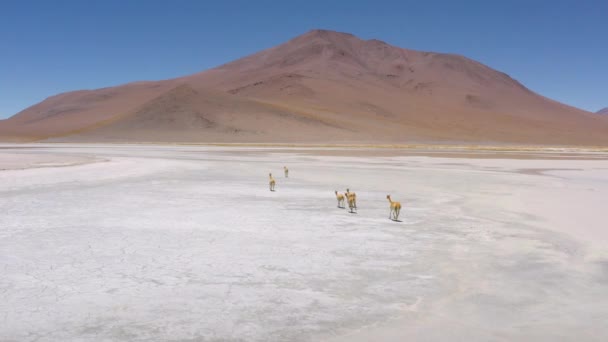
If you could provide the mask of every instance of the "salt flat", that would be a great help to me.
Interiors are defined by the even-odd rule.
[[[608,237],[605,212],[608,207],[608,161],[601,155],[586,160],[490,159],[386,155],[357,157],[352,153],[325,155],[327,150],[272,149],[184,146],[68,145],[28,145],[15,148],[0,145],[0,164],[20,165],[19,170],[0,170],[0,341],[310,341],[364,341],[371,340],[480,341],[604,341],[608,339]],[[357,193],[359,210],[356,215],[337,208],[333,191],[349,188]],[[389,221],[386,194],[403,203],[402,222]],[[268,192],[268,173],[272,171],[277,181],[277,192]],[[290,167],[290,178],[283,178],[282,165]]]

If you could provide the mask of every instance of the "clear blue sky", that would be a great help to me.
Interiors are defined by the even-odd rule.
[[[49,96],[70,90],[99,88],[132,81],[164,79],[198,72],[280,43],[316,27],[352,33],[363,38],[375,38],[406,48],[462,54],[507,73],[538,93],[568,104],[592,111],[608,106],[608,0],[572,1],[531,0],[489,1],[316,1],[191,1],[129,0],[27,1],[1,0],[0,8],[0,118],[9,116]]]

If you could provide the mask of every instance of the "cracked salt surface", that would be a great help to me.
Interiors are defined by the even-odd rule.
[[[469,170],[458,165],[439,165],[421,157],[401,158],[312,157],[286,153],[274,154],[255,149],[241,150],[197,147],[105,146],[50,147],[49,154],[94,155],[110,161],[70,167],[1,171],[0,182],[0,341],[50,341],[245,340],[249,341],[402,339],[408,337],[430,340],[462,339],[485,340],[605,340],[608,335],[607,273],[605,249],[597,249],[589,260],[587,243],[544,228],[542,220],[515,205],[524,191],[541,191],[557,180],[536,175]],[[337,208],[333,191],[348,187],[357,192],[359,211],[356,215]],[[400,223],[388,220],[388,193],[405,204]],[[277,193],[267,191],[267,172],[277,174]],[[290,179],[282,178],[282,165],[290,166]]]

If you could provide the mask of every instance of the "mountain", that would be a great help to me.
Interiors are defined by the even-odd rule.
[[[598,111],[597,114],[608,114],[608,107],[604,108]]]
[[[71,92],[51,97],[0,123],[0,138],[18,140],[145,142],[285,142],[328,143],[495,143],[573,145],[608,145],[608,121],[591,113],[568,106],[538,95],[507,75],[463,56],[403,49],[378,40],[362,40],[350,34],[323,30],[313,30],[280,45],[194,75],[156,82],[138,82],[104,89]]]

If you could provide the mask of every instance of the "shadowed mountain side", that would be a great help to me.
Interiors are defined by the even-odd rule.
[[[59,136],[95,125],[100,125],[105,121],[122,114],[170,89],[172,84],[169,80],[161,82],[138,82],[115,87],[111,87],[94,90],[84,90],[65,93],[50,97],[43,101],[22,111],[9,119],[0,121],[0,137],[12,136],[16,140],[37,140],[55,136]]]
[[[402,49],[377,40],[363,40],[349,34],[322,30],[314,30],[280,45],[200,73],[171,80],[131,84],[92,91],[69,93],[50,98],[0,123],[0,136],[17,135],[32,137],[51,137],[55,140],[109,141],[268,142],[396,142],[453,142],[576,145],[608,145],[608,119],[562,104],[534,93],[509,76],[462,56]]]
[[[195,89],[187,84],[182,84],[149,101],[127,115],[113,118],[101,127],[92,127],[72,135],[52,140],[71,141],[88,140],[92,138],[99,141],[122,141],[129,142],[140,141],[159,142],[230,141],[242,141],[255,140],[261,137],[272,140],[297,139],[300,135],[288,129],[296,123],[303,131],[302,138],[318,139],[329,134],[340,134],[346,129],[333,122],[319,117],[314,114],[293,108],[274,105],[239,97],[223,92],[206,89]]]

